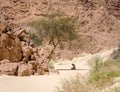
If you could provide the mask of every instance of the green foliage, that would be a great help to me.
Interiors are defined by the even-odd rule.
[[[102,60],[99,56],[95,56],[95,58],[94,56],[91,63],[90,61],[90,66],[92,69],[91,73],[92,72],[98,72],[102,66],[103,65]]]
[[[116,88],[112,91],[110,92],[120,92],[120,88]]]
[[[50,62],[49,60],[48,67],[52,69],[54,68],[54,61],[52,59]]]
[[[30,32],[28,33],[30,37],[36,46],[37,46],[41,45],[41,41],[42,42],[39,37],[38,37],[33,33]]]
[[[75,38],[76,37],[75,26],[75,20],[71,18],[50,18],[46,19],[43,19],[30,22],[29,25],[30,25],[36,29],[38,34],[39,34],[42,40],[49,40],[49,43],[53,45],[59,44],[61,42],[59,41],[66,40],[64,41],[69,40],[71,40]]]
[[[97,57],[93,60],[93,64],[91,64],[92,70],[91,68],[91,72],[88,80],[91,85],[92,83],[95,87],[100,88],[104,87],[111,84],[112,83],[114,78],[116,77],[120,77],[120,71],[119,67],[120,63],[119,62],[115,62],[110,60],[103,62],[102,59],[101,59],[98,57]]]
[[[97,73],[91,75],[89,79],[90,84],[91,83],[96,87],[101,88],[111,84],[113,80],[115,77],[119,77],[120,75],[120,71],[109,71],[107,72],[97,72],[99,73],[95,72]]]

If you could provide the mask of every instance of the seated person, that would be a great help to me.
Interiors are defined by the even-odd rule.
[[[72,66],[71,70],[76,70],[76,68],[75,64],[72,64]]]

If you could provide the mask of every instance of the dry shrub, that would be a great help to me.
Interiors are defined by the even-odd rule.
[[[103,88],[109,85],[111,85],[114,79],[114,78],[119,77],[120,77],[120,70],[119,65],[120,67],[120,62],[116,62],[114,59],[114,61],[112,60],[108,60],[104,62],[102,60],[100,57],[95,57],[94,61],[93,59],[93,64],[91,64],[92,69],[91,70],[90,75],[88,80],[90,84],[91,84],[96,88]]]
[[[76,75],[75,77],[71,77],[66,79],[62,79],[61,82],[61,86],[59,87],[57,87],[57,91],[55,92],[88,92],[87,87],[86,85],[85,87],[85,82],[83,82],[82,77],[81,79],[80,75]],[[81,80],[82,80],[82,81],[81,82]]]

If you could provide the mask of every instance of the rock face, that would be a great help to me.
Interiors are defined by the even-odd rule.
[[[6,63],[4,64],[0,64],[0,73],[3,74],[9,75],[13,75],[17,76],[17,73],[18,63]]]
[[[0,36],[3,32],[4,34],[7,30],[7,26],[1,23],[0,24]]]
[[[56,15],[61,16],[61,15],[66,17],[66,16],[74,18],[78,21],[78,29],[77,29],[79,37],[81,36],[79,34],[85,35],[88,34],[93,37],[93,41],[89,41],[93,43],[94,44],[88,43],[86,44],[82,43],[83,45],[82,47],[86,45],[86,47],[83,51],[83,48],[82,48],[78,46],[82,44],[80,42],[76,43],[74,47],[71,48],[77,48],[77,53],[83,53],[81,52],[91,53],[95,53],[99,51],[99,49],[109,49],[118,44],[119,42],[120,30],[119,32],[120,27],[120,23],[118,19],[120,19],[120,10],[119,6],[120,4],[120,0],[0,0],[0,21],[6,22],[13,26],[15,30],[17,30],[16,28],[22,27],[32,31],[34,31],[34,29],[28,28],[27,27],[26,23],[35,19],[36,20],[40,18],[45,18],[49,16],[47,15]],[[71,51],[69,50],[68,49],[69,48],[67,44],[66,46],[68,48],[64,48],[65,51],[65,53],[68,50],[67,54],[68,53],[72,54],[71,55],[70,57],[72,57],[73,54],[76,53],[76,50]],[[22,29],[18,35],[22,41],[22,39],[28,39],[26,38],[28,37],[24,38],[23,30]],[[63,53],[64,51],[63,51],[60,49],[61,52],[59,53]],[[117,19],[110,15],[114,15]],[[60,58],[63,58],[64,54],[63,56],[62,54]],[[88,46],[89,44],[89,47],[87,47]],[[109,11],[109,15],[108,13]]]
[[[112,58],[116,60],[120,60],[120,43],[118,46],[118,49],[113,51],[113,53],[111,55]]]
[[[42,64],[41,62],[44,62],[44,60],[39,60],[41,59],[36,48],[33,48],[33,44],[31,45],[30,39],[28,34],[27,34],[25,30],[23,31],[20,30],[16,32],[13,32],[9,27],[4,24],[0,23],[0,74],[4,74],[18,76],[27,76],[34,75],[36,72],[39,76],[40,75],[46,74],[45,73],[47,69],[48,68],[46,63]]]
[[[32,54],[33,52],[31,47],[30,46],[26,46],[24,47],[23,48],[23,58],[24,56],[23,61],[26,62],[27,62]]]
[[[12,33],[10,32],[5,33],[6,31],[10,31],[6,29],[5,25],[1,26],[0,27],[1,27],[0,30],[1,34],[0,39],[0,53],[3,53],[1,54],[0,55],[0,60],[7,59],[11,61],[12,62],[17,62],[21,60],[22,58],[22,52],[21,43],[18,37]]]
[[[107,0],[107,8],[109,13],[114,16],[120,20],[120,0]]]
[[[33,75],[33,73],[32,69],[33,69],[32,65],[28,64],[29,65],[22,64],[20,66],[19,64],[18,72],[18,76],[28,76]]]
[[[46,63],[43,63],[37,67],[38,74],[44,75],[46,72],[50,72],[48,71],[48,67]]]

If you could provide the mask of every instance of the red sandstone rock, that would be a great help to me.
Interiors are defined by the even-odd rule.
[[[34,71],[37,71],[37,68],[39,64],[37,61],[29,61],[29,64],[31,64],[33,68]]]
[[[0,23],[0,35],[3,33],[7,32],[7,25]]]
[[[9,63],[11,62],[7,59],[3,59],[5,60],[0,61],[0,64],[4,64]]]
[[[7,59],[8,59],[12,62],[17,62],[21,60],[22,58],[22,52],[20,40],[16,37],[13,39],[7,34],[3,33],[0,37],[0,44],[1,42],[0,47],[0,53],[3,53],[1,54],[0,55],[0,60]]]
[[[33,64],[33,62],[31,63],[26,64],[24,63],[19,65],[18,72],[18,76],[28,76],[33,75],[36,71],[36,69],[37,65]],[[30,60],[29,62],[31,62]],[[35,63],[36,62],[34,62],[34,63]]]
[[[34,74],[38,72],[39,71],[43,71],[43,73],[39,73],[39,74],[43,74],[47,68],[47,65],[41,63],[43,62],[45,58],[40,58],[38,53],[38,49],[32,47],[29,43],[30,40],[28,35],[27,35],[25,31],[21,31],[21,30],[15,33],[11,32],[13,31],[8,31],[6,28],[7,26],[0,24],[0,74],[14,75],[17,76],[29,76]],[[11,63],[13,62],[19,62],[17,63]],[[42,66],[39,68],[38,70],[38,66]]]
[[[37,67],[37,70],[38,74],[42,75],[46,74],[47,71],[48,73],[48,65],[45,63],[43,63]]]
[[[0,72],[1,74],[12,75],[17,75],[18,63],[4,63],[6,64],[1,64],[0,67]]]
[[[26,46],[22,48],[23,50],[23,57],[24,55],[23,61],[26,62],[28,61],[30,57],[33,53],[32,47],[30,46]]]
[[[22,64],[20,66],[19,64],[18,72],[18,76],[29,76],[29,72],[28,65]]]
[[[0,24],[0,33],[1,31],[0,40],[0,60],[7,59],[11,61],[12,62],[19,62],[22,58],[22,52],[21,43],[18,37],[13,33],[9,31],[8,33],[4,33],[7,31],[7,27],[6,29],[7,26],[3,24]]]

